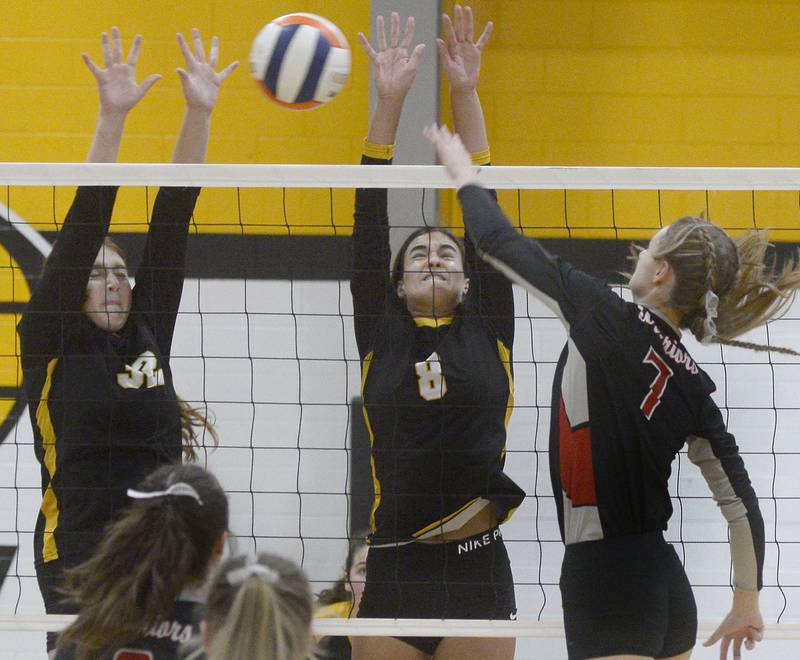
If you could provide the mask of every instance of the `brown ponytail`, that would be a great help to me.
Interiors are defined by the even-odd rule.
[[[196,465],[173,465],[160,468],[146,478],[138,488],[143,492],[162,492],[177,483],[189,484],[200,499],[185,495],[166,495],[145,499],[134,499],[119,520],[111,525],[93,557],[83,564],[66,572],[65,593],[81,609],[76,619],[60,636],[59,644],[74,645],[76,659],[102,657],[103,649],[113,649],[142,635],[168,613],[186,585],[202,584],[208,572],[213,553],[228,526],[228,503],[224,492],[214,476]]]
[[[193,407],[178,395],[177,400],[180,417],[182,442],[184,461],[188,463],[194,463],[198,460],[197,450],[205,446],[204,438],[206,433],[210,435],[214,448],[219,446],[219,437],[212,420],[197,408]],[[202,429],[199,439],[197,429]]]

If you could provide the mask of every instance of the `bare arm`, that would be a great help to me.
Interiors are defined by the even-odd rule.
[[[219,58],[219,42],[216,36],[212,38],[208,60],[206,59],[201,37],[198,29],[194,28],[191,35],[194,51],[193,53],[181,33],[176,36],[185,61],[186,69],[177,68],[186,102],[186,109],[177,143],[172,158],[172,163],[202,163],[205,159],[210,131],[210,118],[218,98],[219,89],[222,83],[238,66],[238,61],[233,62],[219,73],[215,71]]]
[[[161,77],[157,74],[151,75],[140,84],[136,82],[136,66],[140,52],[142,39],[140,35],[136,36],[127,60],[123,61],[123,53],[119,29],[113,26],[110,41],[107,33],[102,33],[101,40],[105,67],[100,68],[91,59],[87,53],[82,54],[83,60],[97,81],[100,104],[100,109],[92,144],[86,162],[116,162],[125,121],[129,112]]]

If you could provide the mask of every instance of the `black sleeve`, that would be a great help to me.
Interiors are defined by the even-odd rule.
[[[756,494],[752,486],[734,437],[726,429],[720,410],[709,395],[701,409],[698,435],[689,439],[688,456],[700,469],[722,513],[728,522],[735,588],[746,591],[761,590],[763,582],[763,567],[765,551],[765,538],[764,523]]]
[[[386,189],[368,189],[358,188],[355,195],[354,229],[352,242],[353,250],[353,267],[350,284],[353,301],[355,334],[359,352],[362,358],[369,352],[377,325],[385,312],[388,290],[390,286],[389,268],[391,259]],[[360,163],[373,165],[390,164],[390,160],[379,159],[363,156]]]
[[[61,342],[69,324],[81,315],[89,276],[109,227],[116,195],[117,187],[79,187],[74,200],[48,259],[42,275],[31,296],[19,325],[22,355],[26,358],[48,359],[61,353]]]
[[[182,292],[189,224],[200,189],[196,188],[161,188],[156,198],[142,259],[136,274],[136,282],[133,293],[133,308],[148,318],[163,356],[169,356],[174,329]]]
[[[510,350],[513,346],[515,324],[514,311],[514,302],[512,282],[503,274],[478,257],[475,247],[469,233],[465,233],[465,240],[466,259],[469,270],[469,294],[478,305],[478,313],[490,322],[498,337]],[[493,200],[497,202],[497,196],[495,190],[486,190]]]
[[[534,239],[522,236],[513,228],[493,197],[486,189],[475,185],[468,185],[460,189],[458,193],[463,211],[465,227],[481,258],[511,280],[520,284],[540,299],[569,326],[573,325],[602,300],[613,300],[616,305],[622,302],[605,283],[573,267],[556,256],[550,254]]]

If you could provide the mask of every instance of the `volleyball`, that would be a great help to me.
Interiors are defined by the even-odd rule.
[[[341,90],[349,75],[351,63],[351,52],[345,36],[335,24],[320,16],[308,13],[292,13],[277,18],[265,26],[254,39],[249,56],[251,73],[269,99],[284,107],[296,110],[316,108],[335,97]]]

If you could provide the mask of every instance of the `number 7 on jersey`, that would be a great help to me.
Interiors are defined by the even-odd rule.
[[[655,366],[658,372],[650,387],[649,391],[642,402],[640,407],[647,420],[650,420],[655,410],[660,403],[669,379],[674,373],[672,369],[656,351],[651,345],[647,354],[643,360],[643,363]]]

